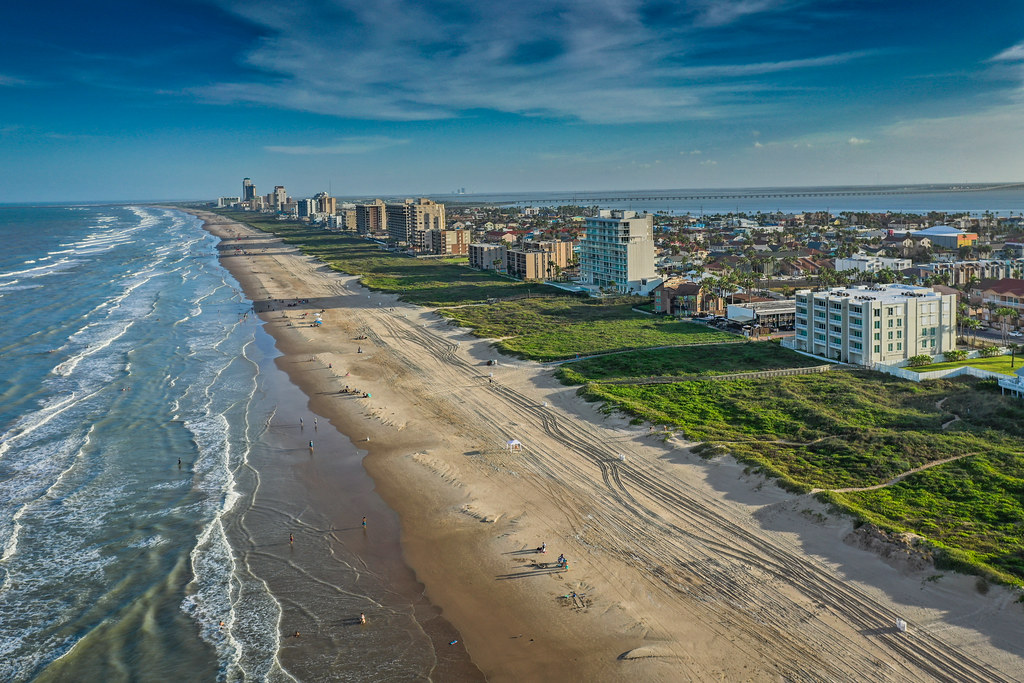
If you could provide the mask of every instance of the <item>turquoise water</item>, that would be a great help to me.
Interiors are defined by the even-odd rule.
[[[438,669],[437,643],[451,635],[400,558],[397,520],[373,494],[358,453],[345,438],[321,422],[317,439],[333,458],[314,460],[294,443],[311,438],[296,425],[307,401],[273,364],[277,352],[233,278],[217,263],[216,239],[201,229],[198,219],[170,209],[123,206],[0,207],[0,378],[0,680],[426,680]],[[303,476],[345,476],[338,509],[317,512],[304,505]],[[375,537],[346,535],[329,517],[372,514]],[[362,611],[389,628],[346,632],[344,617]],[[307,635],[299,647],[282,639],[300,627]],[[448,667],[476,677],[465,656]],[[298,549],[285,541],[293,530]]]

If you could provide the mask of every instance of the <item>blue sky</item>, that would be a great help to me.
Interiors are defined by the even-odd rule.
[[[8,6],[0,33],[0,202],[202,198],[239,194],[241,177],[250,176],[261,193],[281,183],[296,197],[331,187],[335,195],[444,193],[462,186],[471,192],[946,182],[1024,181],[1024,4],[1018,0],[972,2],[744,0],[495,2],[367,0],[184,0],[65,2],[41,0]]]

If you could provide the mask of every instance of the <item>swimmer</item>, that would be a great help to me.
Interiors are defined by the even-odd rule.
[[[366,624],[366,620],[365,613],[361,613],[360,616],[360,623],[362,624]]]

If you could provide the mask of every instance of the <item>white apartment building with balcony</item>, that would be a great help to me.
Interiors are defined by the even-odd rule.
[[[796,294],[796,334],[791,344],[795,349],[837,361],[867,366],[879,363],[894,365],[920,354],[935,356],[955,348],[956,295],[941,294],[928,287],[894,284],[850,287],[836,287],[821,291],[799,290]]]
[[[617,210],[600,210],[599,216],[585,218],[585,236],[580,245],[580,269],[581,279],[584,284],[600,287],[613,286],[621,292],[636,291],[646,293],[658,278],[655,263],[655,247],[653,237],[653,216],[648,214],[638,215],[635,211]]]
[[[847,258],[836,258],[835,265],[835,271],[854,270],[859,272],[872,273],[888,268],[894,271],[898,271],[912,267],[912,259],[879,257],[862,254],[856,254]]]

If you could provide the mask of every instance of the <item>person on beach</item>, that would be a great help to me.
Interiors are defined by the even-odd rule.
[[[311,439],[309,442],[309,446],[310,450],[313,450],[314,446],[314,443]]]
[[[366,620],[365,613],[360,613],[360,624],[366,624]]]
[[[367,525],[367,520],[366,516],[363,516],[362,519],[362,527],[365,529]]]
[[[289,536],[289,543],[292,544],[293,544],[294,540],[293,534],[290,533]]]

